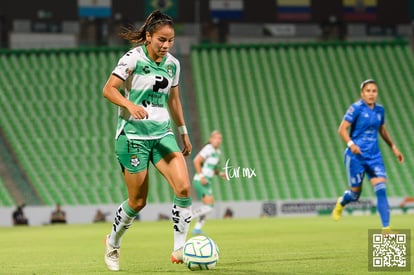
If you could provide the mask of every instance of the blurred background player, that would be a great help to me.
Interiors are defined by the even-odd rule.
[[[193,187],[197,195],[198,200],[201,200],[202,206],[193,210],[193,214],[192,218],[198,218],[192,233],[196,235],[204,233],[201,230],[206,221],[207,214],[211,212],[213,208],[214,202],[212,187],[212,180],[215,175],[218,175],[225,179],[226,177],[225,173],[219,171],[218,166],[220,161],[221,153],[220,147],[222,143],[222,134],[218,131],[213,131],[210,135],[208,143],[204,146],[196,156],[193,161],[195,172],[193,180]]]
[[[169,183],[175,195],[172,208],[172,216],[174,236],[174,243],[171,258],[172,263],[182,263],[183,254],[182,249],[185,243],[191,219],[191,210],[190,181],[184,156],[189,155],[192,148],[186,127],[179,95],[180,63],[174,56],[169,53],[174,43],[175,33],[171,17],[157,10],[151,13],[147,18],[143,26],[138,30],[134,28],[127,29],[120,35],[131,42],[135,47],[122,56],[103,89],[103,95],[111,102],[119,106],[119,113],[115,148],[118,160],[121,166],[128,192],[128,199],[121,204],[116,212],[112,230],[105,240],[106,245],[105,262],[108,268],[115,271],[119,270],[119,261],[121,238],[134,221],[138,213],[146,204],[149,186],[148,170],[150,161]],[[171,117],[178,128],[184,148],[181,152],[171,128]],[[124,95],[118,90],[124,88]]]
[[[350,106],[347,111],[339,127],[338,132],[340,136],[347,145],[344,155],[344,161],[348,179],[349,190],[345,191],[344,195],[338,198],[336,205],[332,213],[333,219],[337,221],[341,217],[344,206],[350,202],[359,200],[362,189],[362,184],[366,173],[374,189],[377,199],[377,208],[382,224],[383,230],[390,230],[390,210],[386,193],[386,172],[384,163],[379,146],[378,133],[392,150],[393,153],[402,164],[404,157],[393,142],[385,126],[385,114],[384,107],[377,103],[378,91],[377,83],[371,79],[363,81],[360,85],[360,93],[361,99]]]

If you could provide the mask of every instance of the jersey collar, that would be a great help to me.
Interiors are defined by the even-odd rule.
[[[165,62],[166,58],[166,56],[164,56],[159,64],[156,63],[149,55],[146,45],[142,45],[142,48],[147,58],[153,63],[158,66],[162,66]]]
[[[371,109],[369,105],[361,98],[360,101],[365,107],[366,105],[366,107]],[[372,110],[376,108],[375,107],[377,106],[377,103],[375,102],[373,107]]]

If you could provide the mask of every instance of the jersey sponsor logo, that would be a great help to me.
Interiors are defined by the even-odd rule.
[[[146,107],[150,106],[163,108],[165,104],[166,100],[167,92],[164,92],[165,89],[168,88],[169,84],[169,80],[166,78],[160,75],[155,75],[155,82],[153,86],[152,87],[153,92],[149,92],[145,99],[142,100],[141,103],[144,107]]]
[[[142,69],[142,70],[145,74],[149,74],[151,72],[148,66],[144,66]]]
[[[145,107],[146,107],[150,106],[163,108],[164,106],[164,102],[167,100],[165,99],[166,95],[164,93],[152,92],[147,96],[147,98],[141,101],[141,104]]]
[[[125,63],[121,62],[117,65],[117,68],[113,71],[124,72],[125,74],[126,75],[131,75],[132,71],[131,69],[126,66],[129,66]]]
[[[158,92],[163,89],[167,88],[169,83],[168,79],[160,75],[156,75],[155,78],[155,84],[153,86],[153,90],[154,92]]]

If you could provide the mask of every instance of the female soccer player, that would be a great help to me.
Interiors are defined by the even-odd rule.
[[[212,189],[212,184],[211,182],[214,175],[219,175],[224,178],[226,177],[225,173],[219,171],[218,167],[221,155],[220,146],[222,142],[222,134],[218,131],[213,131],[210,135],[209,141],[194,158],[193,162],[196,174],[194,175],[193,182],[193,186],[199,200],[201,200],[203,205],[199,208],[193,210],[192,218],[199,218],[193,230],[193,235],[202,234],[201,228],[205,223],[207,214],[211,212],[213,208],[214,200]]]
[[[174,192],[175,196],[172,208],[172,214],[174,237],[174,244],[171,259],[173,263],[182,263],[182,249],[185,242],[191,219],[191,210],[190,181],[184,157],[190,154],[192,147],[185,124],[178,88],[180,72],[180,62],[169,52],[174,43],[175,34],[171,17],[155,10],[147,18],[143,26],[137,30],[132,28],[126,29],[120,35],[131,42],[135,47],[123,55],[109,77],[103,89],[103,96],[111,102],[119,106],[119,114],[115,146],[117,158],[121,166],[128,193],[128,199],[121,204],[117,210],[111,233],[105,239],[106,247],[105,262],[109,270],[119,270],[119,260],[121,239],[134,220],[139,211],[145,206],[148,193],[148,186],[149,182],[148,173],[149,161],[153,164],[169,183]],[[178,127],[184,147],[181,152],[171,128],[170,116]]]
[[[371,79],[363,81],[360,85],[360,91],[361,99],[350,106],[347,111],[339,127],[338,132],[340,136],[347,145],[344,155],[344,161],[348,179],[349,190],[345,191],[344,195],[338,198],[336,205],[332,213],[333,219],[337,221],[341,217],[344,206],[350,202],[358,200],[362,190],[362,183],[366,173],[375,191],[377,199],[377,207],[380,217],[382,225],[384,231],[390,230],[390,211],[386,191],[386,172],[381,152],[379,146],[378,133],[392,150],[393,153],[401,163],[404,161],[403,155],[393,142],[385,126],[385,116],[384,107],[376,102],[378,94],[378,90],[377,83]]]

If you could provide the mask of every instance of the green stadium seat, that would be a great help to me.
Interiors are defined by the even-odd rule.
[[[1,178],[0,179],[0,204],[1,206],[10,207],[15,206],[16,204],[13,198],[6,187],[5,184]]]
[[[192,73],[198,114],[190,114],[198,117],[202,137],[206,141],[211,130],[219,129],[224,136],[222,168],[227,160],[234,169],[240,168],[239,176],[228,181],[214,178],[215,198],[219,201],[237,201],[295,199],[332,199],[342,193],[346,187],[345,173],[342,161],[343,143],[337,134],[337,128],[348,105],[359,97],[358,84],[364,78],[376,78],[380,86],[380,101],[387,107],[387,123],[395,141],[408,159],[413,158],[409,136],[414,134],[411,122],[414,112],[410,105],[412,97],[411,89],[414,85],[414,60],[412,51],[407,43],[383,43],[306,44],[195,46],[191,51]],[[0,66],[10,68],[0,75],[1,92],[0,97],[3,103],[0,126],[25,172],[46,205],[53,205],[58,201],[65,205],[120,203],[126,199],[126,190],[114,152],[115,116],[117,108],[102,97],[103,85],[117,61],[127,49],[80,49],[58,52],[51,50],[29,52],[12,52],[0,56]],[[390,197],[401,197],[414,192],[414,187],[410,184],[414,171],[413,163],[398,164],[389,150],[383,150],[391,184],[387,192]],[[152,167],[149,172],[150,180],[148,203],[170,202],[174,195],[165,179]],[[14,203],[0,180],[0,206]],[[243,168],[255,169],[256,176],[249,178],[243,175]],[[367,185],[362,196],[373,196],[371,188]]]
[[[409,45],[397,43],[337,44],[320,44],[261,45],[194,46],[191,53],[192,65],[202,136],[207,137],[212,129],[220,129],[223,133],[223,155],[231,160],[234,165],[255,167],[259,174],[253,179],[238,178],[224,184],[216,178],[217,196],[221,200],[317,199],[335,198],[347,188],[342,154],[345,147],[337,134],[337,128],[348,105],[359,98],[358,84],[361,80],[372,77],[380,81],[380,102],[385,102],[394,139],[406,153],[410,154],[407,136],[413,135],[411,128],[402,129],[401,125],[409,125],[409,118],[413,116],[412,109],[405,105],[405,98],[411,98],[409,91],[413,84],[413,55]],[[413,187],[407,183],[412,176],[413,169],[396,163],[389,151],[384,152],[392,186],[388,192],[390,196],[402,196],[413,191]],[[362,196],[372,196],[373,192],[368,184]],[[400,107],[407,112],[394,112]],[[394,90],[402,97],[397,100]]]

